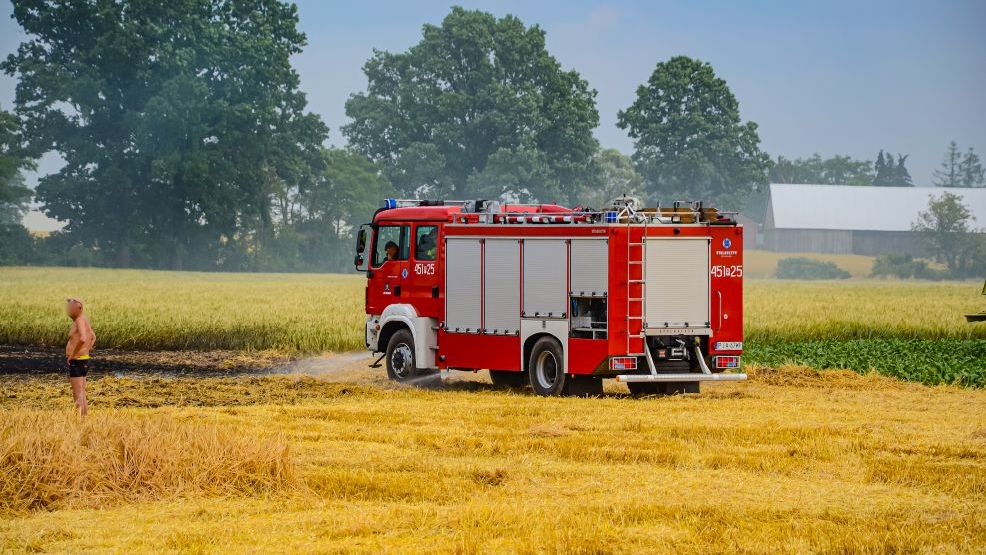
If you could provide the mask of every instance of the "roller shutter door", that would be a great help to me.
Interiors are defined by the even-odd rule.
[[[481,244],[478,239],[448,238],[446,242],[446,330],[453,332],[479,332],[481,327],[482,286],[481,279]]]
[[[483,327],[486,333],[514,335],[520,330],[520,245],[518,239],[485,239],[484,292],[485,319]]]
[[[564,318],[567,311],[567,245],[565,240],[555,239],[525,239],[523,246],[523,281],[524,285],[523,296],[523,316],[528,317],[553,318]]]
[[[571,244],[571,270],[570,275],[571,287],[571,293],[576,296],[605,296],[608,289],[608,240],[572,239]]]
[[[709,328],[710,293],[709,242],[708,238],[648,238],[646,242],[646,288],[645,311],[647,329],[667,327]]]

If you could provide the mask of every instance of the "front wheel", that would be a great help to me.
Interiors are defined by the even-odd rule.
[[[413,337],[408,329],[401,329],[392,335],[388,343],[386,354],[386,364],[388,377],[394,381],[402,383],[414,382],[425,373],[416,368]]]

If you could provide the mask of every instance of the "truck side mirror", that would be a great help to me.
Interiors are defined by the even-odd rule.
[[[356,253],[354,259],[354,265],[357,271],[367,271],[367,249],[369,245],[369,233],[371,230],[370,224],[363,224],[358,231],[356,238]]]

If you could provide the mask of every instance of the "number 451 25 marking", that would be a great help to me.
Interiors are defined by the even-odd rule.
[[[716,265],[711,268],[710,273],[712,277],[743,277],[743,265]]]

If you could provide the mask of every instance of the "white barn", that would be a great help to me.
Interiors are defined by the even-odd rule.
[[[888,252],[900,252],[919,256],[928,254],[925,242],[911,229],[920,212],[927,210],[930,197],[937,197],[946,191],[959,196],[975,217],[974,227],[986,229],[986,188],[873,187],[869,186],[786,184],[771,184],[763,232],[763,249],[782,252],[818,252],[823,253],[877,255]]]

